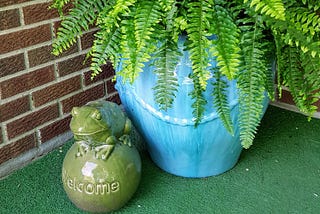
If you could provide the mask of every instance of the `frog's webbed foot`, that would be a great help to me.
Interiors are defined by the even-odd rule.
[[[83,156],[86,152],[88,152],[90,147],[89,146],[86,142],[87,141],[78,141],[76,142],[78,146],[78,150],[76,154],[76,158],[77,157]]]
[[[96,146],[95,149],[95,157],[98,159],[106,160],[110,155],[112,152],[114,148],[114,145],[110,145],[104,144],[105,145]]]
[[[106,142],[105,143],[101,145],[97,145],[95,148],[95,157],[98,159],[106,160],[110,155],[112,152],[117,141],[116,137],[114,136],[109,136],[106,140]]]
[[[132,146],[131,141],[131,139],[129,135],[123,135],[119,138],[119,142],[120,141],[124,144],[129,146],[130,148]]]

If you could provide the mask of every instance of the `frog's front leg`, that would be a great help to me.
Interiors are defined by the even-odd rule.
[[[100,145],[95,147],[95,155],[97,159],[100,159],[105,160],[109,157],[113,150],[117,140],[116,139],[114,136],[107,137],[106,144]]]
[[[130,134],[130,133],[132,129],[132,124],[130,119],[128,118],[126,118],[125,125],[124,124],[123,134]]]
[[[90,147],[87,143],[86,141],[79,141],[75,142],[77,143],[78,150],[76,154],[76,158],[77,157],[83,156],[86,152],[88,152]]]
[[[131,141],[131,139],[129,135],[126,134],[122,136],[119,138],[119,141],[126,145],[130,147],[132,146]]]

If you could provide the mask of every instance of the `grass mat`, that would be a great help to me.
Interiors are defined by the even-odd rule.
[[[243,152],[237,165],[231,170],[219,176],[198,179],[182,178],[164,172],[154,165],[146,154],[142,154],[142,179],[139,187],[133,198],[121,209],[114,213],[242,213],[320,213],[320,120],[314,119],[310,122],[302,115],[270,106],[264,117],[253,145],[250,149]],[[63,189],[61,179],[61,168],[63,159],[66,152],[73,142],[69,141],[65,146],[52,152],[22,169],[17,171],[0,181],[0,214],[34,214],[41,213],[70,214],[83,212],[75,207],[68,199]]]

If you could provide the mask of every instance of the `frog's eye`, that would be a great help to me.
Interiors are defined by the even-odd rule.
[[[99,111],[95,111],[92,115],[92,119],[93,118],[97,120],[101,120],[102,117],[100,112]]]
[[[78,114],[78,108],[77,107],[73,107],[71,113],[71,114],[73,117]]]

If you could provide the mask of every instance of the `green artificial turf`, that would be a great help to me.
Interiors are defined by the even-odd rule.
[[[270,106],[261,124],[253,146],[248,150],[244,150],[238,163],[232,170],[218,176],[198,179],[182,178],[165,173],[154,165],[146,154],[142,155],[143,167],[141,183],[135,195],[124,207],[115,213],[234,213],[320,213],[320,120],[314,119],[309,122],[305,116]],[[72,140],[60,149],[56,150],[0,181],[0,214],[35,214],[40,213],[47,214],[51,213],[62,214],[83,213],[69,201],[63,189],[60,177],[63,158],[66,152],[71,145]]]

